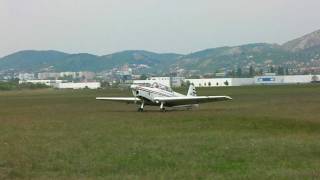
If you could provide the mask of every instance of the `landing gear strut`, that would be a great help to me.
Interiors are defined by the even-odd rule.
[[[165,112],[166,111],[164,107],[164,103],[162,102],[161,101],[160,110],[160,111]]]
[[[141,105],[138,109],[138,112],[143,112],[144,104],[144,103],[143,101]]]

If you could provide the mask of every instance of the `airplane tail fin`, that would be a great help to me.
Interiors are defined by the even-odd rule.
[[[187,95],[188,96],[197,96],[195,86],[192,84],[190,84],[189,89]]]

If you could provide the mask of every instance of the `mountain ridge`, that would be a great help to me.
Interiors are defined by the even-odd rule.
[[[267,62],[271,62],[275,65],[283,66],[292,62],[308,62],[312,59],[320,59],[320,30],[318,30],[280,45],[267,43],[254,43],[235,46],[228,46],[206,49],[189,54],[165,53],[158,53],[142,50],[127,50],[100,56],[87,53],[82,53],[72,54],[54,50],[26,50],[17,52],[0,58],[0,70],[5,70],[12,69],[18,71],[41,71],[50,68],[55,71],[92,71],[99,72],[122,66],[125,64],[132,65],[145,65],[149,67],[147,71],[156,73],[167,72],[172,69],[182,68],[188,70],[199,70],[205,72],[211,72],[214,70],[223,68],[228,69],[233,69],[237,67],[245,67],[249,65],[258,66],[263,66]]]
[[[303,50],[317,46],[319,46],[320,44],[320,30],[318,30],[311,33],[307,34],[303,36],[287,42],[282,45],[283,48],[290,51],[296,52],[302,50]]]

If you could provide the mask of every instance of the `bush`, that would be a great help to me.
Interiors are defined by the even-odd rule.
[[[17,87],[15,83],[11,82],[0,82],[0,90],[12,90],[17,88],[15,87]]]
[[[9,82],[0,82],[0,91],[18,90],[27,89],[39,89],[48,88],[50,87],[44,84],[40,84],[26,83],[19,84],[17,81],[11,81]]]

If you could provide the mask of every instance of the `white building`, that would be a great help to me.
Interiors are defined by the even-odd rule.
[[[101,87],[101,86],[100,82],[92,82],[76,83],[71,82],[67,83],[58,83],[54,85],[55,88],[62,89],[83,89],[87,88],[92,89],[97,89]]]
[[[283,82],[288,84],[292,84],[295,83],[293,84],[304,83],[309,83],[313,81],[313,75],[293,75],[291,76],[283,76]]]
[[[320,75],[296,75],[280,76],[270,75],[266,75],[264,76],[257,76],[253,78],[223,78],[201,79],[185,79],[185,82],[188,82],[193,84],[197,87],[207,87],[228,86],[235,86],[254,85],[259,85],[284,84],[299,84],[310,83],[313,81],[319,81],[320,79]]]
[[[185,79],[186,84],[187,82],[194,85],[196,87],[210,87],[227,86],[231,86],[232,84],[232,78],[212,78],[208,79]]]
[[[96,76],[97,75],[93,72],[85,71],[83,72],[79,72],[77,73],[79,78],[86,79],[87,80],[91,80],[95,78]]]
[[[283,78],[283,76],[255,76],[254,79],[255,84],[280,84],[284,83]]]
[[[60,77],[60,73],[50,72],[45,72],[43,73],[38,73],[38,79],[58,79]]]
[[[32,73],[19,73],[18,77],[20,81],[21,80],[31,80],[35,79],[35,75]]]
[[[171,87],[181,87],[183,83],[185,80],[185,78],[183,77],[171,77],[170,80]]]
[[[311,83],[316,77],[320,77],[320,75],[289,75],[285,76],[257,76],[253,79],[255,79],[255,84],[296,84]]]
[[[50,72],[38,73],[38,79],[56,79],[68,77],[76,78],[80,78],[88,80],[91,80],[95,78],[96,74],[93,72],[86,71],[82,72],[59,72],[61,73],[54,72]]]
[[[77,77],[77,73],[75,72],[60,72],[59,76],[62,77],[69,77],[76,78]]]
[[[20,79],[19,84],[25,83],[40,84],[44,84],[48,86],[53,86],[58,83],[62,83],[64,81],[60,80],[21,80]]]
[[[197,87],[215,87],[236,86],[257,85],[262,84],[266,85],[271,84],[297,84],[310,83],[313,81],[319,81],[320,79],[320,75],[298,75],[282,76],[267,75],[263,76],[257,76],[253,78],[218,78],[196,79],[187,79],[164,77],[153,77],[149,79],[145,80],[134,80],[133,83],[136,84],[144,84],[149,83],[151,84],[155,82],[168,86],[174,87],[178,87],[182,85],[177,82],[182,80],[186,83],[190,83],[193,84]]]
[[[252,78],[210,78],[208,79],[186,79],[185,82],[188,82],[193,84],[197,87],[215,87],[232,86],[236,86],[253,85],[254,83],[254,79]]]
[[[254,85],[254,78],[231,78],[232,82],[231,80],[231,86],[243,86],[250,85]]]
[[[135,80],[134,79],[133,84],[152,84],[156,82],[166,86],[171,87],[170,78],[171,77],[152,77],[150,78],[146,79],[148,80]]]

